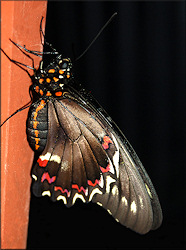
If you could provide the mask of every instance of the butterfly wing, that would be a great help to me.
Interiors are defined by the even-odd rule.
[[[51,196],[52,200],[63,200],[67,206],[72,206],[78,197],[84,202],[93,201],[104,207],[114,218],[122,224],[141,234],[147,233],[149,230],[157,228],[161,224],[162,214],[157,195],[149,178],[139,159],[125,137],[121,133],[116,126],[107,116],[102,109],[91,96],[91,103],[87,101],[87,96],[82,94],[74,93],[66,98],[59,100],[48,101],[48,135],[46,147],[40,156],[33,170],[32,175],[35,180],[33,187],[34,195],[47,195]]]

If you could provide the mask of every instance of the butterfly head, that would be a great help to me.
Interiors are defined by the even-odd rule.
[[[70,58],[62,58],[62,55],[58,55],[45,69],[42,69],[42,61],[39,68],[35,73],[33,77],[33,83],[32,87],[34,92],[40,97],[46,97],[50,98],[51,96],[54,97],[62,97],[68,86],[68,84],[72,77],[72,64]]]

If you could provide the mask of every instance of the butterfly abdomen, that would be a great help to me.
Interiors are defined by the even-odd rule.
[[[30,108],[28,117],[27,122],[27,128],[26,130],[27,134],[27,138],[30,146],[34,151],[41,152],[44,150],[46,144],[48,132],[48,111],[47,103],[43,100],[41,100],[37,103],[36,103]]]

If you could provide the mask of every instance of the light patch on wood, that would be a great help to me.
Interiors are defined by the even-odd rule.
[[[42,196],[45,196],[46,195],[50,197],[51,195],[50,191],[44,191],[42,194]]]
[[[131,213],[132,211],[135,215],[137,211],[137,207],[135,201],[133,201],[130,206]]]
[[[89,199],[90,202],[92,200],[93,196],[97,193],[101,195],[102,194],[102,190],[101,192],[98,188],[95,188],[95,190],[94,188],[90,194]]]
[[[65,197],[61,195],[60,194],[57,198],[57,200],[63,200],[64,204],[68,204],[67,203],[66,197]]]

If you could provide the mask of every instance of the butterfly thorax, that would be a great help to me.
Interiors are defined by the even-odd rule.
[[[61,55],[59,55],[43,70],[41,64],[38,70],[34,73],[32,80],[33,84],[32,85],[32,91],[34,96],[37,96],[37,98],[42,98],[46,99],[46,97],[56,97],[54,98],[62,97],[66,91],[66,88],[70,79],[72,78],[72,64],[70,58],[64,58],[63,59]]]

